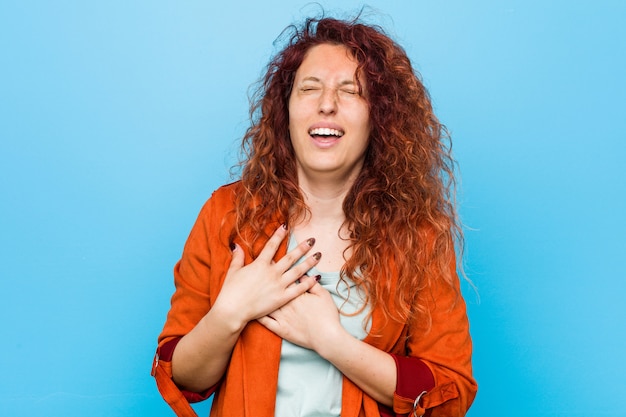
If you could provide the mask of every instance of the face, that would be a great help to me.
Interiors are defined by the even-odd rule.
[[[339,181],[353,181],[361,170],[369,140],[370,129],[369,116],[369,106],[365,98],[360,94],[356,79],[357,62],[350,54],[346,47],[338,45],[322,44],[310,48],[297,71],[289,101],[289,130],[297,164],[299,180],[329,179]]]

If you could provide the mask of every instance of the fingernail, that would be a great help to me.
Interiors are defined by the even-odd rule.
[[[236,246],[234,242],[231,242],[229,245],[231,251],[234,251],[236,248]]]
[[[282,224],[283,229],[287,230],[287,224],[285,223]]]
[[[306,241],[308,245],[312,247],[313,246],[315,242],[315,238],[310,238]]]
[[[321,278],[321,275],[316,275],[315,278],[316,282],[319,282]]]
[[[313,257],[313,258],[319,261],[320,260],[322,255],[321,252],[317,252],[311,256]]]

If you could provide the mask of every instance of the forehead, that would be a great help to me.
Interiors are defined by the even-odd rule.
[[[353,80],[358,67],[358,62],[344,45],[322,44],[310,48],[307,52],[301,64],[296,73],[296,79],[300,79],[308,77],[313,77],[322,80],[328,78],[341,78]]]

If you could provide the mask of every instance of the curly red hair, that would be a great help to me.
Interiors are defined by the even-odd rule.
[[[454,204],[454,167],[448,133],[433,112],[429,95],[404,50],[378,27],[355,21],[322,18],[307,19],[301,27],[291,26],[287,33],[291,34],[285,47],[271,61],[257,93],[252,99],[251,114],[252,124],[244,136],[241,181],[245,191],[236,197],[236,229],[234,233],[245,238],[250,249],[254,241],[264,236],[265,225],[274,221],[288,222],[308,211],[297,182],[295,157],[288,130],[288,103],[295,75],[307,52],[313,46],[326,43],[344,45],[358,61],[358,80],[366,91],[370,109],[371,135],[363,168],[343,203],[347,229],[352,232],[350,246],[352,254],[344,265],[343,273],[367,290],[369,308],[382,307],[386,317],[404,321],[426,311],[416,295],[429,286],[430,280],[443,280],[453,286],[455,275],[455,242],[462,244],[462,236]]]

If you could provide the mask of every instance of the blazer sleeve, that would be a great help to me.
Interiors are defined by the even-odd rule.
[[[215,193],[202,208],[186,242],[181,258],[174,268],[174,277],[175,291],[171,299],[171,306],[163,329],[158,338],[157,352],[153,361],[152,374],[156,380],[159,391],[165,400],[179,416],[195,417],[196,413],[191,407],[189,403],[203,400],[209,397],[216,389],[217,385],[203,393],[194,393],[181,390],[174,382],[172,378],[171,359],[177,342],[193,328],[209,310],[212,304],[211,291],[217,291],[217,288],[211,288],[212,279],[212,250],[215,246],[225,244],[214,237],[219,235],[219,219],[223,214],[216,202]]]
[[[459,417],[464,416],[472,403],[477,391],[477,384],[473,377],[471,361],[472,349],[466,306],[461,294],[459,280],[456,270],[456,261],[453,256],[449,264],[451,275],[454,279],[452,285],[441,279],[432,279],[430,285],[418,295],[419,303],[427,308],[430,314],[430,320],[414,320],[409,327],[407,347],[407,355],[419,359],[431,370],[434,380],[434,387],[421,396],[420,400],[415,404],[415,398],[410,398],[401,406],[402,401],[398,401],[398,411],[406,411],[407,405],[416,416],[424,415],[434,417]]]
[[[409,415],[413,410],[413,404],[420,401],[422,396],[429,391],[434,388],[435,384],[433,375],[430,369],[424,362],[417,358],[391,353],[396,365],[397,382],[394,394],[394,403],[392,407],[387,406],[379,403],[379,411],[381,417],[401,417]],[[400,412],[396,413],[393,406]]]

